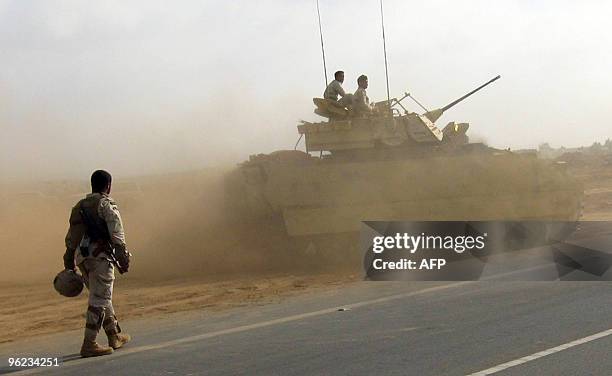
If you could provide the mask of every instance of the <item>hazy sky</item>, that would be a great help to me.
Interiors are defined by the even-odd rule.
[[[202,167],[247,159],[249,154],[292,148],[297,138],[296,125],[299,119],[315,121],[311,97],[320,96],[324,87],[315,0],[269,1],[0,1],[0,178],[84,176],[100,166],[120,175]],[[441,106],[500,73],[502,79],[441,117],[438,125],[454,120],[471,122],[470,133],[494,146],[518,148],[549,142],[554,146],[589,144],[612,136],[610,100],[612,96],[612,35],[609,25],[612,1],[422,1],[416,2],[384,0],[391,94],[398,97],[408,90],[431,108]],[[365,72],[370,78],[369,97],[377,101],[386,97],[378,0],[350,1],[320,0],[329,75],[339,68],[346,71],[345,89],[355,91],[357,76]]]

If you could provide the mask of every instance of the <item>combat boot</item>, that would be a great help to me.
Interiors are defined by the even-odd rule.
[[[131,336],[129,334],[121,333],[117,333],[108,336],[108,340],[110,348],[115,349],[115,350],[120,348],[131,340]]]
[[[121,332],[121,328],[114,313],[111,313],[104,319],[103,324],[104,329],[106,334],[108,338],[108,345],[114,349],[118,349],[120,348],[131,340],[131,336],[129,334],[125,334]]]
[[[113,348],[99,345],[97,342],[93,341],[84,340],[80,353],[81,356],[85,358],[88,357],[92,357],[113,354]]]

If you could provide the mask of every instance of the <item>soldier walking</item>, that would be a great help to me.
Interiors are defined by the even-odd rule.
[[[131,337],[121,332],[112,304],[112,295],[114,279],[114,266],[121,273],[127,272],[129,265],[129,253],[126,249],[125,237],[121,217],[116,204],[110,196],[112,177],[107,171],[97,170],[91,175],[91,193],[77,203],[72,209],[70,219],[70,227],[65,239],[66,249],[64,256],[64,268],[72,270],[80,269],[86,286],[89,290],[89,296],[83,344],[80,353],[83,358],[110,354],[130,341]],[[108,347],[98,344],[96,338],[102,327],[108,338]]]

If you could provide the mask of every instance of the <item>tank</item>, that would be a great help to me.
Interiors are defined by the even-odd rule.
[[[315,113],[327,119],[320,122],[303,122],[296,127],[305,144],[305,150],[284,150],[250,156],[249,160],[240,164],[226,179],[226,195],[231,211],[244,220],[251,220],[261,223],[276,223],[289,238],[296,240],[321,239],[330,234],[357,234],[362,221],[464,220],[529,220],[574,221],[580,217],[583,192],[581,184],[566,172],[564,164],[538,159],[535,154],[520,154],[468,141],[469,123],[450,122],[440,129],[436,123],[443,113],[499,78],[499,76],[443,107],[420,114],[407,111],[401,103],[406,97],[376,103],[373,112],[359,114],[350,108],[341,108],[336,102],[314,97]]]

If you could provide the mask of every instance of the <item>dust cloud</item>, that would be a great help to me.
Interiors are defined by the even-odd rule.
[[[298,252],[286,235],[282,222],[241,220],[226,210],[225,175],[234,165],[224,167],[115,179],[111,194],[118,204],[124,221],[128,246],[134,257],[130,272],[125,276],[118,276],[112,301],[122,320],[196,309],[221,310],[244,305],[272,302],[305,290],[331,289],[356,280],[358,274],[322,262],[308,254]],[[6,320],[0,320],[0,343],[13,341],[19,338],[82,328],[87,293],[71,299],[63,299],[52,289],[51,282],[56,273],[63,269],[64,239],[71,207],[90,190],[88,180],[53,180],[45,182],[0,184],[0,292],[3,303],[0,313]]]
[[[262,223],[258,225],[237,221],[226,212],[224,202],[224,176],[232,167],[228,167],[124,179],[114,182],[111,196],[117,201],[123,217],[128,246],[134,256],[130,276],[144,280],[158,280],[166,278],[193,276],[215,279],[230,276],[251,276],[266,273],[293,271],[302,267],[299,257],[286,250],[289,243],[281,223]],[[3,261],[0,265],[0,282],[21,283],[33,283],[50,279],[63,268],[62,257],[64,251],[63,238],[67,230],[70,208],[89,191],[87,181],[64,180],[41,183],[28,183],[5,185],[0,188],[0,241]]]

